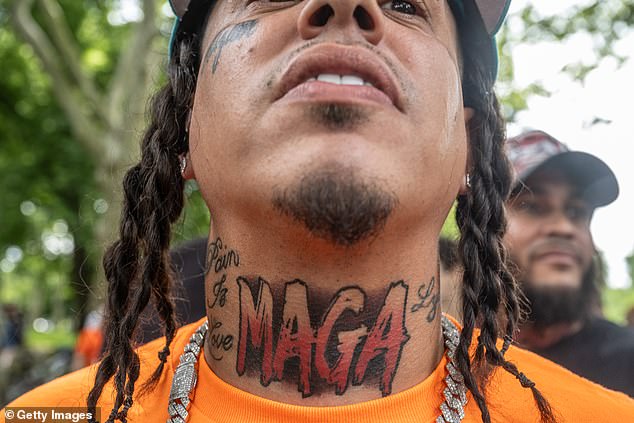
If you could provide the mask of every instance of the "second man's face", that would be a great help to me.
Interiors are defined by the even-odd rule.
[[[451,12],[445,1],[309,0],[304,1],[220,0],[212,12],[201,48],[201,64],[190,130],[190,150],[196,178],[215,218],[225,213],[235,216],[243,213],[267,215],[275,193],[291,189],[307,175],[325,172],[367,182],[395,199],[397,221],[408,224],[425,217],[440,227],[464,179],[467,151],[467,142],[455,26]]]
[[[594,247],[590,231],[590,226],[593,210],[580,196],[575,186],[570,183],[561,172],[554,171],[542,171],[530,177],[521,193],[509,201],[508,214],[508,230],[504,240],[512,259],[517,266],[522,283],[530,285],[535,288],[559,287],[576,289],[581,287],[583,277],[590,267],[594,253]]]

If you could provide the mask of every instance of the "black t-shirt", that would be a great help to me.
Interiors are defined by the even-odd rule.
[[[588,322],[581,331],[571,336],[564,338],[556,344],[546,349],[534,350],[534,352],[555,362],[575,373],[611,389],[623,392],[634,398],[634,332],[632,328],[622,327],[604,319],[595,319]]]
[[[204,284],[205,280],[205,267],[207,243],[207,238],[200,238],[195,240],[184,243],[170,252],[173,268],[176,276],[172,288],[172,296],[174,303],[176,320],[179,325],[185,325],[196,321],[205,316],[206,309]],[[141,316],[139,329],[137,337],[137,342],[146,343],[163,335],[162,328],[159,318],[152,306],[148,306]]]

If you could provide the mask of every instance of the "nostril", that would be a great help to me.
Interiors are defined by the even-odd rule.
[[[374,22],[371,15],[366,11],[366,9],[358,5],[354,10],[353,15],[357,22],[359,26],[362,30],[370,30],[374,29]]]
[[[325,26],[330,18],[330,17],[334,15],[334,9],[329,5],[325,5],[321,7],[310,17],[309,22],[310,25],[320,27]]]

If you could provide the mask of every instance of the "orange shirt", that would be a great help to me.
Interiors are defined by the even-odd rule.
[[[218,378],[205,363],[202,354],[198,369],[198,383],[190,410],[189,423],[208,422],[222,423],[264,422],[349,423],[353,422],[378,423],[434,422],[439,413],[444,383],[446,358],[443,358],[432,374],[419,384],[405,391],[380,399],[352,405],[333,407],[308,407],[285,404],[264,399],[237,389]],[[518,366],[534,382],[551,404],[560,422],[583,423],[618,421],[623,422],[634,422],[634,400],[623,394],[608,390],[528,351],[512,347],[506,357]],[[494,422],[539,422],[539,415],[530,390],[522,388],[517,380],[501,368],[493,373],[487,393],[488,405]],[[10,407],[60,406],[71,407],[84,407],[88,393],[93,384],[96,366],[92,366],[60,378],[33,390],[12,403]],[[151,394],[136,399],[128,414],[128,421],[132,423],[166,422],[167,416],[167,403],[173,375],[180,356],[191,335],[201,322],[180,329],[172,345],[171,354],[159,383]],[[157,352],[164,346],[161,339],[145,345],[138,350],[142,366],[140,381],[146,380],[158,364]],[[480,411],[470,395],[463,422],[481,422]],[[110,412],[113,398],[113,388],[108,384],[101,398],[102,419]],[[4,412],[0,412],[0,423],[5,423]]]
[[[99,359],[101,354],[103,343],[103,332],[101,328],[89,328],[81,330],[78,337],[75,348],[75,354],[79,355],[83,360],[83,366],[87,366],[91,364],[96,363]]]

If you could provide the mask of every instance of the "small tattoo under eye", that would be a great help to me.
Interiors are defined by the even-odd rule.
[[[239,24],[222,30],[214,39],[211,43],[209,48],[205,56],[204,63],[206,65],[213,55],[212,73],[216,72],[224,47],[232,43],[252,35],[258,21],[259,20],[255,19],[239,23]]]

